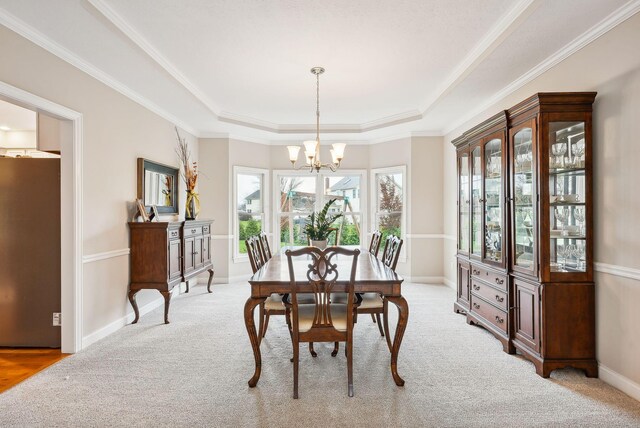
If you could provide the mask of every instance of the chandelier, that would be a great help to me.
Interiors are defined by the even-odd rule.
[[[322,163],[320,156],[320,127],[319,122],[320,118],[319,103],[319,75],[324,73],[325,69],[321,67],[313,67],[310,72],[316,76],[316,90],[317,94],[316,111],[316,140],[303,141],[306,164],[296,167],[300,146],[287,146],[289,153],[289,157],[294,169],[299,170],[305,168],[309,168],[309,172],[318,172],[323,168],[329,168],[333,173],[338,169],[343,158],[346,144],[342,143],[334,143],[330,151],[332,158],[332,163]]]

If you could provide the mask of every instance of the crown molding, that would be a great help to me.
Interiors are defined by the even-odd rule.
[[[542,0],[520,0],[516,5],[507,12],[490,30],[478,43],[460,63],[455,67],[453,71],[428,100],[425,107],[422,111],[422,115],[424,115],[433,108],[468,76],[489,55],[525,20],[540,6]]]
[[[495,94],[486,101],[456,122],[444,130],[444,134],[448,134],[472,119],[520,88],[530,82],[578,51],[608,32],[640,11],[640,0],[631,0],[608,16],[546,59]]]
[[[406,123],[422,119],[425,116],[418,110],[416,109],[405,112],[385,117],[372,121],[360,125],[360,132],[366,132],[395,125]]]
[[[0,7],[0,24],[8,28],[28,40],[75,67],[142,106],[168,121],[178,126],[182,129],[196,137],[198,134],[197,130],[193,127],[176,117],[114,78],[85,61],[67,49],[27,24],[4,9]]]

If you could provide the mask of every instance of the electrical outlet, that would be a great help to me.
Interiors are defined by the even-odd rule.
[[[61,326],[61,313],[53,313],[53,326]]]

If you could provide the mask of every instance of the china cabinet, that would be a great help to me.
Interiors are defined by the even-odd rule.
[[[592,143],[591,120],[595,92],[580,93],[538,93],[469,130],[452,142],[457,150],[457,213],[458,217],[457,294],[454,311],[466,314],[468,323],[483,326],[502,342],[505,353],[519,352],[534,363],[537,373],[547,378],[553,369],[571,366],[584,370],[589,377],[598,376],[595,356],[595,298],[593,276]]]

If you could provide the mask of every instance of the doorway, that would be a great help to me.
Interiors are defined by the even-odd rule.
[[[66,135],[60,142],[61,152],[65,154],[60,160],[60,226],[61,236],[60,243],[61,263],[60,267],[62,324],[61,329],[61,352],[66,353],[74,353],[82,349],[82,172],[82,162],[83,118],[81,114],[68,108],[0,81],[0,99],[51,117],[59,120],[67,130]]]

